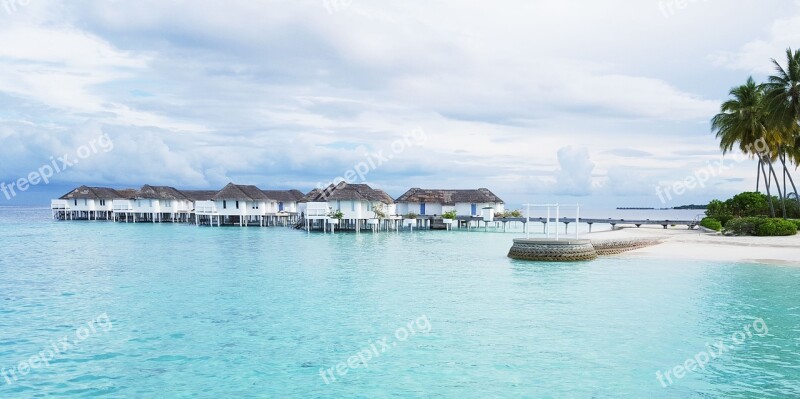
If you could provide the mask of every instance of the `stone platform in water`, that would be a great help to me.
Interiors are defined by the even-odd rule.
[[[564,239],[560,240],[550,239],[514,239],[514,243],[509,252],[508,256],[514,259],[538,261],[579,261],[592,260],[597,258],[597,253],[590,240],[582,239]]]
[[[660,239],[612,239],[591,241],[587,239],[514,239],[514,242],[508,254],[510,258],[522,260],[558,262],[559,261],[583,261],[595,259],[599,256],[613,255],[662,243]]]

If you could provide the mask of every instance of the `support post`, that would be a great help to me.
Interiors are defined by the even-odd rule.
[[[559,240],[559,233],[557,228],[557,224],[559,220],[560,214],[560,205],[558,204],[556,204],[556,226],[555,239],[558,240]]]

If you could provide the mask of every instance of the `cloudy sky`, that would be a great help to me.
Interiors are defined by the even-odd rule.
[[[218,188],[231,181],[268,188],[296,188],[307,191],[358,168],[367,182],[397,196],[410,187],[453,188],[489,187],[513,206],[529,200],[577,201],[625,206],[670,206],[698,202],[755,187],[755,163],[729,157],[730,166],[710,178],[704,189],[694,189],[662,205],[655,191],[721,160],[708,122],[731,87],[743,83],[750,74],[762,81],[771,71],[770,58],[781,58],[786,47],[800,47],[800,2],[793,1],[691,0],[681,8],[674,0],[576,1],[392,1],[356,0],[94,1],[0,0],[0,180],[8,184],[66,155],[80,161],[9,201],[0,195],[0,205],[41,202],[78,184],[137,187],[145,183],[191,188]],[[105,134],[114,147],[89,146]]]

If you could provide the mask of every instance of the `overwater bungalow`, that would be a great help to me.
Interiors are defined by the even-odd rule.
[[[380,221],[390,215],[396,215],[394,200],[384,190],[374,189],[366,184],[350,184],[342,183],[338,185],[331,185],[324,189],[315,189],[308,193],[300,202],[301,209],[305,217],[307,229],[320,228],[324,230],[328,229],[328,224],[340,224],[339,229],[352,229],[358,231]],[[341,212],[341,219],[332,216],[337,212]]]
[[[267,216],[277,215],[277,201],[270,199],[264,192],[254,185],[239,185],[230,183],[214,195],[211,201],[201,204],[203,212],[212,216],[217,215],[217,224],[236,224],[243,226],[257,223],[261,226],[267,225],[268,221]],[[200,209],[196,209],[200,214]]]
[[[216,211],[213,198],[218,192],[217,190],[180,190],[192,203],[192,207],[190,212],[193,219],[189,219],[196,224],[212,224],[213,217],[219,215]]]
[[[274,216],[275,222],[285,225],[296,223],[299,219],[299,209],[298,202],[304,198],[304,194],[298,190],[262,190],[266,196],[277,204],[277,211]]]
[[[186,195],[176,188],[168,186],[153,186],[145,184],[128,199],[115,200],[114,210],[116,221],[151,222],[185,222],[189,220],[192,207],[192,201]]]
[[[100,187],[89,187],[84,185],[74,189],[57,199],[51,200],[51,210],[54,219],[65,220],[99,220],[97,219],[110,220],[113,218],[113,201],[122,198],[122,194],[112,188]]]
[[[415,213],[422,216],[431,215],[441,215],[446,212],[455,210],[458,216],[468,216],[477,217],[483,215],[483,210],[491,208],[491,212],[505,212],[504,201],[486,188],[457,190],[451,189],[432,189],[412,188],[396,199],[398,214]]]
[[[230,183],[220,190],[181,190],[168,186],[143,185],[139,190],[81,186],[51,202],[53,217],[62,220],[110,220],[130,222],[191,222],[199,225],[286,226],[327,231],[333,228],[358,231],[365,229],[399,229],[403,224],[435,229],[445,227],[440,215],[445,212],[456,210],[460,224],[472,225],[487,214],[504,211],[504,202],[488,189],[450,190],[413,188],[395,200],[383,190],[373,188],[366,184],[340,184],[313,190],[304,196],[299,190],[263,190],[256,186]],[[403,220],[403,215],[418,214],[415,222],[413,217]]]

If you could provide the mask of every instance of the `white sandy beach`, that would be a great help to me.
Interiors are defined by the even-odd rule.
[[[629,227],[622,228],[612,231],[602,231],[588,234],[589,239],[652,238],[658,237],[664,239],[663,243],[658,245],[631,251],[618,256],[650,258],[662,258],[704,260],[732,262],[747,262],[792,265],[800,266],[800,235],[788,237],[728,237],[717,234],[704,232],[700,230],[689,230],[685,227],[671,227],[665,230],[660,226],[642,226],[641,228]]]

